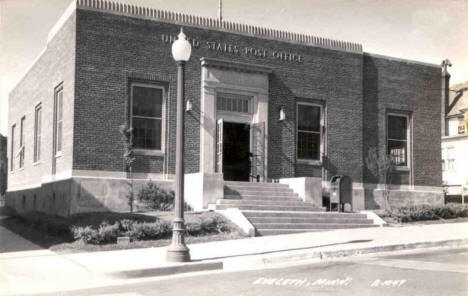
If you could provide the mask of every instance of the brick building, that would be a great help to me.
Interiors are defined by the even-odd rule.
[[[463,194],[466,202],[468,191],[468,169],[466,165],[468,161],[468,82],[456,84],[451,86],[449,94],[446,98],[445,124],[446,128],[442,135],[442,174],[444,185],[446,187],[449,200],[454,201],[460,201]]]
[[[369,151],[376,151],[381,158],[390,153],[396,166],[391,178],[390,197],[393,204],[441,203],[441,121],[441,66],[366,53],[359,44],[138,7],[103,1],[75,0],[49,34],[46,48],[10,94],[8,148],[10,159],[7,204],[18,211],[36,210],[63,215],[86,211],[127,209],[128,180],[123,158],[123,147],[118,127],[126,123],[133,127],[136,158],[134,169],[137,185],[150,178],[167,188],[171,187],[175,168],[176,67],[171,55],[171,43],[182,27],[193,47],[192,56],[186,67],[186,98],[193,107],[185,115],[185,149],[187,200],[196,208],[205,208],[223,195],[223,180],[287,183],[300,197],[322,207],[322,195],[328,195],[330,178],[336,174],[349,176],[351,182],[353,209],[378,209],[384,207],[382,192],[385,188],[383,178],[365,167]]]

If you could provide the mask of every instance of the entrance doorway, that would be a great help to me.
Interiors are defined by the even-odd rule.
[[[241,123],[224,122],[223,127],[223,145],[222,161],[224,180],[239,181],[249,181],[250,177],[251,164],[250,163],[250,125]]]

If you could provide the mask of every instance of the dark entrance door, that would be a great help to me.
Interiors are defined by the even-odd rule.
[[[249,181],[250,173],[250,160],[249,156],[250,148],[250,127],[248,124],[224,122],[223,129],[223,172],[225,180],[238,181]]]

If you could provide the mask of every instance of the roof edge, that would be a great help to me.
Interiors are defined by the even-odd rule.
[[[342,50],[352,52],[362,53],[362,45],[358,43],[348,42],[344,41],[285,31],[227,21],[206,17],[196,16],[182,13],[178,13],[162,10],[135,5],[124,4],[113,1],[103,0],[73,0],[78,8],[82,9],[100,11],[146,19],[150,19],[182,25],[187,25],[249,35],[255,37],[259,37],[301,44]]]
[[[364,52],[363,54],[368,56],[380,58],[384,58],[390,60],[399,62],[403,62],[407,63],[420,65],[425,66],[432,67],[436,68],[441,69],[441,66],[438,64],[429,63],[418,61],[407,59],[390,56],[383,55],[379,54]]]

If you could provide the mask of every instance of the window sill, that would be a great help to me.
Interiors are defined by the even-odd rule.
[[[35,166],[42,164],[41,163],[41,161],[36,161],[38,162],[33,162],[32,165]]]
[[[410,167],[402,167],[396,166],[394,167],[395,171],[410,171]]]
[[[62,152],[60,152],[56,154],[55,157],[55,158],[59,158],[62,157],[63,153],[62,155]]]
[[[296,163],[299,164],[303,164],[317,166],[322,166],[322,162],[318,160],[313,160],[301,159],[297,159]]]
[[[165,155],[164,151],[160,150],[156,150],[142,149],[135,149],[134,152],[136,155],[151,156],[165,156]]]

